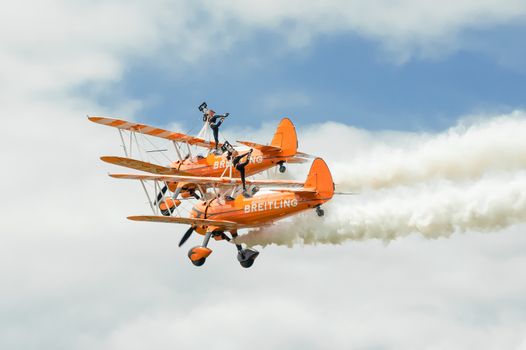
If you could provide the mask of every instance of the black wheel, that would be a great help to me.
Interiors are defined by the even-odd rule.
[[[206,259],[207,258],[203,258],[201,259],[193,261],[192,259],[192,261],[193,265],[197,266],[201,266],[205,263]]]
[[[285,173],[286,169],[286,166],[282,164],[280,164],[279,168],[279,172],[281,173]]]
[[[324,216],[324,210],[318,207],[317,206],[316,211],[317,215],[320,217]]]
[[[252,266],[255,260],[259,254],[260,253],[252,249],[243,249],[238,252],[237,258],[241,266],[245,268],[248,268]]]
[[[241,262],[240,263],[241,266],[245,268],[249,268],[253,265],[254,261],[254,259],[251,259]]]

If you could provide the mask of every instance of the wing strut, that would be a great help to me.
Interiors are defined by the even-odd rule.
[[[155,215],[156,213],[155,209],[151,200],[149,194],[145,185],[144,180],[140,180],[141,185],[144,191],[149,203],[151,209],[153,214]],[[126,157],[129,158],[130,156],[128,152],[121,129],[118,129],[124,151]],[[131,144],[132,146],[131,139],[131,132],[130,135],[130,155],[131,153]]]
[[[181,161],[183,160],[182,155],[181,155],[178,143],[174,140],[172,141],[176,152],[179,159]]]

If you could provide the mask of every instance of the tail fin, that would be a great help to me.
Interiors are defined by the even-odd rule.
[[[291,156],[295,155],[297,151],[298,143],[295,127],[291,120],[287,118],[283,118],[278,126],[271,143],[271,146],[273,146],[281,148],[280,156]]]
[[[315,189],[318,194],[321,198],[328,199],[332,198],[334,191],[334,185],[332,176],[330,171],[325,161],[321,158],[316,158],[313,162],[303,188],[311,188]]]

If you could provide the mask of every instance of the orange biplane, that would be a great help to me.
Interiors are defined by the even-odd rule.
[[[283,118],[277,128],[270,145],[264,145],[246,141],[237,142],[254,149],[250,162],[246,169],[247,176],[255,174],[278,165],[281,173],[286,172],[285,163],[303,163],[307,161],[308,155],[297,151],[298,140],[294,124],[287,118]],[[229,164],[225,153],[219,155],[210,151],[206,157],[200,156],[192,157],[189,149],[186,157],[182,157],[180,147],[175,147],[180,159],[172,163],[168,167],[152,166],[148,163],[129,158],[105,156],[101,158],[106,162],[131,168],[138,170],[156,173],[201,176],[223,176]],[[205,140],[201,138],[140,124],[109,118],[92,116],[87,118],[93,122],[145,135],[154,136],[189,145],[203,147],[211,150],[215,149],[215,142]]]
[[[239,229],[270,225],[276,221],[309,209],[315,209],[320,217],[324,214],[320,206],[331,199],[334,194],[334,185],[331,173],[325,162],[320,158],[316,158],[313,162],[305,182],[284,180],[247,180],[247,183],[261,187],[271,186],[280,188],[263,189],[248,199],[239,192],[241,180],[237,178],[205,177],[199,177],[172,175],[110,174],[113,178],[160,182],[191,182],[212,187],[217,195],[213,198],[205,201],[199,201],[192,209],[189,217],[170,215],[129,216],[129,220],[186,224],[191,226],[180,241],[179,247],[187,240],[194,231],[205,236],[202,245],[190,249],[188,256],[194,265],[201,266],[212,252],[208,245],[210,238],[230,241],[238,236]],[[251,267],[259,252],[253,249],[243,248],[240,244],[236,244],[238,252],[237,258],[241,265],[246,268]],[[169,199],[159,198],[160,203]]]
[[[220,144],[224,152],[220,154],[214,153],[215,143],[202,138],[166,130],[142,124],[116,119],[92,116],[87,118],[92,122],[117,128],[120,134],[126,157],[110,156],[102,156],[101,160],[113,164],[133,169],[161,175],[181,175],[219,177],[239,177],[238,171],[233,170],[230,154],[235,149],[228,143]],[[306,163],[311,156],[296,150],[298,144],[296,131],[293,123],[287,118],[283,118],[277,128],[270,145],[264,145],[246,141],[237,141],[243,145],[254,149],[245,170],[247,176],[257,174],[278,165],[280,173],[286,171],[285,163]],[[137,142],[137,136],[152,136],[172,141],[179,160],[171,162],[167,167],[131,158],[132,140]],[[166,191],[167,187],[175,193],[174,200],[180,195],[184,198],[191,196],[199,199],[204,197],[206,190],[195,183],[183,182],[170,182],[161,190]],[[199,155],[193,156],[190,146],[205,147],[209,153],[205,156]],[[127,149],[122,131],[130,131],[130,143]],[[207,130],[207,121],[205,120],[204,130]],[[183,150],[187,152],[186,156],[182,156]]]

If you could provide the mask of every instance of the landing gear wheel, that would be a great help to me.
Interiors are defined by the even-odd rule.
[[[245,268],[248,268],[252,266],[255,260],[259,254],[259,252],[249,248],[245,249],[241,249],[238,253],[237,258],[241,266]]]
[[[203,258],[201,259],[193,261],[192,259],[192,261],[193,265],[197,266],[201,266],[205,263],[206,259],[207,258]]]
[[[279,172],[281,173],[285,173],[286,169],[286,166],[282,163],[280,163],[279,166]]]
[[[240,262],[240,265],[245,268],[249,268],[253,265],[254,261],[255,260],[247,260],[249,261]]]
[[[188,255],[193,265],[197,266],[201,266],[205,263],[206,259],[212,252],[213,251],[208,248],[203,246],[198,246],[189,250]]]
[[[316,212],[319,217],[320,217],[324,216],[324,210],[319,207],[316,207]]]

